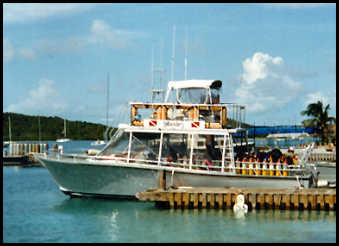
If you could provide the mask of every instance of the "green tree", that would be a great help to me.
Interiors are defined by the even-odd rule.
[[[331,122],[336,123],[336,118],[332,117],[329,117],[328,112],[330,108],[329,104],[324,108],[323,102],[319,101],[316,103],[312,103],[308,105],[306,110],[302,111],[301,114],[303,116],[305,115],[311,117],[310,119],[306,119],[301,123],[306,127],[315,127],[316,129],[316,133],[320,136],[322,143],[328,142],[328,137],[325,133],[327,132],[328,126]]]

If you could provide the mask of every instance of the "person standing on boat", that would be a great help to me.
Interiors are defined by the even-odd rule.
[[[271,176],[275,176],[275,170],[274,172],[275,167],[272,156],[270,154],[269,159],[269,170],[270,168],[269,175]]]
[[[254,170],[253,172],[254,167],[255,163],[254,165],[255,159],[253,155],[251,155],[249,159],[249,173],[248,171],[249,175],[254,175]]]
[[[267,158],[264,158],[263,161],[262,170],[263,168],[262,173],[263,176],[267,176],[267,171],[268,167],[267,162]]]
[[[261,175],[262,174],[261,167],[262,169],[261,165],[261,162],[259,158],[260,157],[255,157],[255,161],[256,161],[255,165],[256,175]]]
[[[247,175],[248,173],[247,168],[248,164],[247,166],[248,159],[247,156],[245,156],[242,161],[242,173],[243,175]]]

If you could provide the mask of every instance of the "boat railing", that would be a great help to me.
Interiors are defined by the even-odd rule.
[[[89,156],[73,154],[63,154],[62,157],[69,159],[75,162],[80,159],[100,160],[115,161],[128,164],[132,164],[155,165],[153,166],[159,165],[163,167],[180,168],[190,169],[190,165],[192,170],[199,170],[208,172],[225,173],[230,173],[242,175],[269,176],[291,176],[302,175],[307,169],[302,165],[294,164],[290,165],[283,163],[254,162],[248,161],[235,161],[234,167],[231,162],[225,161],[224,170],[222,170],[222,161],[217,160],[213,160],[210,164],[207,164],[206,160],[193,160],[191,166],[188,160],[183,158],[179,159],[175,162],[166,160],[150,160],[136,157],[120,156]]]
[[[161,103],[130,103],[131,111],[130,121],[132,126],[147,127],[158,126],[161,124],[166,126],[175,127],[181,124],[185,124],[182,122],[192,122],[197,124],[191,127],[218,129],[226,128],[228,118],[229,119],[233,119],[238,125],[234,127],[240,127],[241,122],[244,121],[244,114],[245,107],[241,105],[233,103],[205,104],[183,104]],[[137,111],[141,109],[145,109],[152,110],[152,113],[147,114],[147,118],[143,119],[141,115]]]

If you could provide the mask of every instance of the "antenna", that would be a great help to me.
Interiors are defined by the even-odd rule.
[[[187,51],[188,47],[186,46],[188,46],[187,42],[188,44],[187,38],[188,28],[186,25],[186,29],[185,42],[185,58],[184,62],[185,70],[185,80],[187,80]]]
[[[39,122],[38,126],[39,130],[38,128],[39,134],[39,143],[41,141],[40,130],[40,114],[38,117],[38,124]]]
[[[152,101],[153,103],[157,95],[161,95],[161,99],[163,102],[164,98],[164,90],[160,88],[162,88],[163,73],[166,71],[162,68],[162,53],[161,51],[160,54],[160,68],[156,69],[153,66],[154,66],[153,61],[153,46],[152,48],[152,92],[151,90],[152,96]],[[155,89],[154,82],[155,81],[154,76],[155,72],[159,72],[159,76],[157,80],[157,89]],[[163,46],[163,38],[161,41],[161,50],[162,52]]]
[[[160,54],[160,61],[159,76],[159,85],[160,89],[162,87],[163,77],[163,71],[164,73],[163,64],[163,54],[164,44],[164,40],[162,37],[161,41]]]
[[[11,144],[11,122],[10,115],[8,116],[9,122],[9,138]]]
[[[175,80],[174,79],[174,71],[175,55],[175,35],[176,27],[174,24],[173,29],[173,33],[172,48],[171,66],[171,81]]]
[[[109,106],[109,73],[107,73],[107,93],[106,91],[107,97],[107,102],[106,117],[106,127],[108,127],[108,122]]]
[[[154,81],[154,47],[152,44],[152,57],[151,66],[152,82],[152,87],[151,91],[152,95],[152,100],[153,102],[153,97]]]

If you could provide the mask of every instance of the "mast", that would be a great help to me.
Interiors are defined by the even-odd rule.
[[[165,71],[166,70],[162,68],[162,51],[164,43],[162,39],[161,41],[161,45],[160,60],[160,66],[158,69],[154,68],[153,53],[153,46],[152,49],[152,92],[151,90],[152,96],[152,103],[155,101],[156,97],[160,95],[160,98],[158,98],[162,101],[164,101],[164,90],[160,88],[162,88],[163,74]],[[155,87],[155,75],[154,77],[155,72],[158,72],[159,74],[157,81],[157,90]]]
[[[153,98],[154,82],[154,47],[152,44],[152,56],[151,67],[152,83],[152,87],[151,91],[152,97],[152,101],[153,103]]]
[[[65,139],[67,134],[66,133],[66,119],[64,119],[64,135]]]
[[[39,134],[39,143],[41,141],[40,132],[40,115],[38,118],[38,121],[39,125],[38,123],[39,130],[38,128]]]
[[[8,116],[9,120],[9,139],[11,143],[11,123],[10,116]]]
[[[185,71],[185,80],[187,80],[187,51],[188,47],[186,46],[188,46],[187,35],[188,29],[186,25],[186,29],[185,42],[185,57],[184,61]]]
[[[176,27],[174,24],[173,29],[173,33],[172,48],[171,66],[171,81],[175,80],[174,79],[174,71],[175,55],[175,35]]]
[[[107,101],[106,114],[106,127],[108,127],[108,122],[109,106],[109,72],[107,75],[107,93],[106,91],[107,99],[106,97]]]

